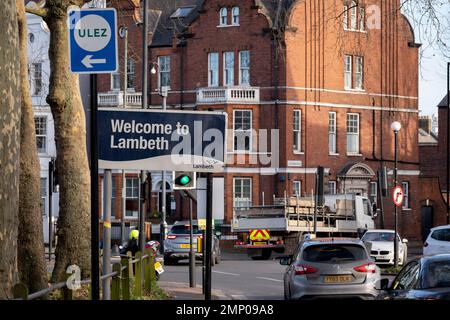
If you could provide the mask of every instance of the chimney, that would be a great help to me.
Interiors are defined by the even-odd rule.
[[[420,128],[429,134],[431,134],[432,130],[432,118],[429,116],[420,116],[419,119],[419,128]]]

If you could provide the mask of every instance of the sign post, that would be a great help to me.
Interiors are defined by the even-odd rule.
[[[98,146],[97,123],[97,73],[109,73],[116,72],[118,67],[117,42],[117,14],[115,9],[111,8],[93,9],[73,9],[68,12],[68,36],[70,69],[72,73],[90,74],[90,154],[91,188],[91,260],[92,300],[100,300],[99,254],[98,175]]]

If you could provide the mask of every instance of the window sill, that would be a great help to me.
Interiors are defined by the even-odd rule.
[[[345,154],[348,156],[346,157],[361,157],[364,155],[360,154],[349,153]]]
[[[329,153],[329,156],[340,156],[340,154],[338,153]]]
[[[402,211],[411,212],[412,212],[412,208],[402,208]]]
[[[357,29],[353,29],[345,28],[344,26],[344,31],[350,32],[361,33],[366,34],[368,33],[367,30],[363,30],[363,31]]]
[[[367,91],[364,89],[353,88],[345,87],[344,89],[345,91],[354,92],[358,92],[363,93]]]
[[[301,151],[294,151],[294,153],[293,151],[294,155],[304,155],[305,153]]]
[[[229,25],[218,25],[217,28],[227,28],[234,27],[238,27],[241,25],[237,24],[233,24]]]

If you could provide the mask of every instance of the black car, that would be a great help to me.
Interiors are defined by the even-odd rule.
[[[441,254],[417,259],[409,263],[402,269],[389,288],[385,289],[384,293],[380,295],[379,299],[390,300],[450,300],[450,254]],[[386,287],[387,279],[383,279],[382,286]]]

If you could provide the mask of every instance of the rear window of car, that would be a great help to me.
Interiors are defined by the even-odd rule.
[[[394,233],[380,232],[369,232],[365,234],[362,239],[364,241],[394,241]]]
[[[436,230],[431,234],[431,238],[432,238],[439,241],[443,241],[450,242],[450,229],[439,229],[441,230]]]
[[[308,247],[304,249],[302,259],[308,262],[323,263],[343,263],[353,261],[365,260],[368,258],[365,250],[362,246],[358,245],[348,244],[324,244],[322,245],[313,245]]]
[[[424,277],[422,287],[424,289],[439,288],[443,288],[450,287],[450,260],[446,261],[439,261],[431,262],[424,267]]]
[[[190,234],[190,226],[188,225],[176,225],[178,226],[173,226],[170,232],[170,233],[175,234]],[[199,226],[194,225],[193,228],[193,233],[196,234],[200,234],[203,232],[197,227]]]

